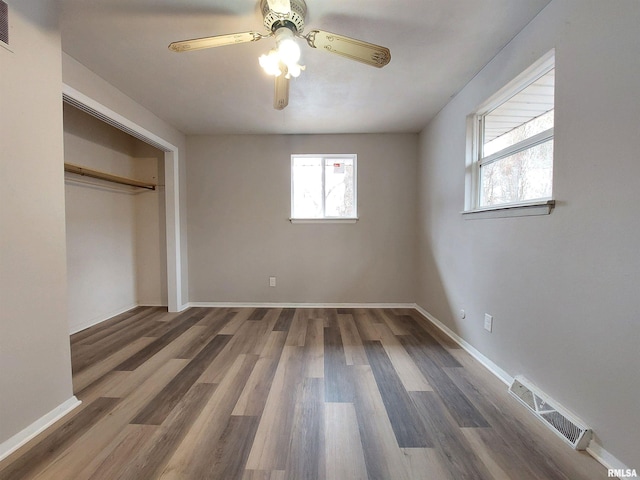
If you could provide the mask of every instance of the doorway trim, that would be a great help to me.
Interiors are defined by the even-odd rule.
[[[164,151],[165,189],[167,274],[167,288],[168,308],[169,312],[178,312],[188,308],[187,304],[182,297],[182,274],[180,213],[179,202],[179,152],[177,147],[166,140],[73,88],[63,83],[62,95],[63,101],[146,143]]]

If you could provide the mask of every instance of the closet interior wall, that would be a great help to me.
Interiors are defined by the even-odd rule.
[[[65,103],[64,108],[64,136],[65,162],[129,178],[159,184],[155,191],[129,187],[67,173],[65,177],[66,231],[69,322],[70,332],[76,332],[138,305],[167,305],[164,181],[164,157],[161,151]]]

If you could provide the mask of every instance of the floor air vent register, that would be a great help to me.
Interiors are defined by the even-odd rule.
[[[513,395],[559,436],[576,450],[585,450],[591,439],[591,435],[592,431],[572,415],[565,410],[561,408],[535,387],[522,377],[517,376],[513,381],[509,388],[509,392]]]
[[[8,6],[6,2],[0,0],[0,42],[1,42],[7,45],[9,44],[9,36],[8,13]]]

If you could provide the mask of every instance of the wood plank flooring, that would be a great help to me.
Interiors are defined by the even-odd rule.
[[[504,385],[413,310],[380,309],[192,308],[179,314],[151,308],[136,308],[71,337],[74,389],[82,405],[0,463],[0,480],[154,479],[291,480],[423,479],[450,480],[472,479],[565,480],[600,479],[606,476],[605,469],[585,453],[573,451],[508,395]]]

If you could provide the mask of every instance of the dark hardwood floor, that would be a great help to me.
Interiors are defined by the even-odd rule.
[[[74,390],[82,405],[1,463],[0,479],[109,479],[261,479],[383,479],[572,480],[605,478],[606,470],[585,453],[573,451],[508,395],[506,386],[413,310],[365,309],[193,308],[179,314],[167,313],[165,309],[144,307],[133,310],[71,336]]]

